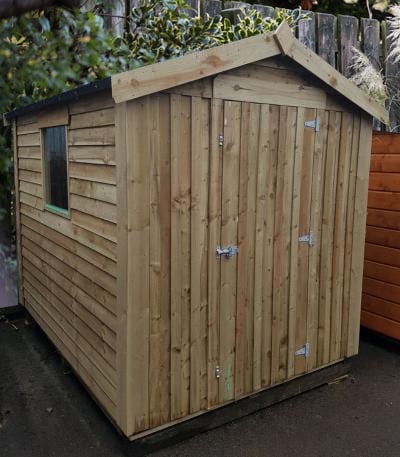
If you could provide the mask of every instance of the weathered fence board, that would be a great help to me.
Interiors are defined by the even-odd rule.
[[[392,39],[390,35],[393,29],[393,25],[388,21],[382,22],[383,37],[385,37],[384,44],[384,56],[386,57],[385,66],[385,71],[386,79],[390,87],[389,92],[389,96],[393,98],[394,95],[393,92],[398,90],[400,86],[400,62],[395,62],[395,58],[390,56],[390,52],[394,44]],[[392,108],[390,111],[390,123],[391,131],[396,132],[400,132],[400,119]],[[388,103],[396,103],[392,100]],[[397,104],[400,106],[400,104],[397,100]]]
[[[359,22],[357,18],[350,16],[338,15],[338,41],[340,44],[339,51],[340,55],[339,62],[339,71],[347,77],[351,77],[351,71],[350,67],[352,63],[353,53],[353,47],[359,47],[358,43],[359,29]]]
[[[316,50],[316,23],[315,14],[311,12],[307,12],[308,19],[300,21],[298,29],[298,37],[301,42],[309,48],[315,52]]]
[[[317,53],[326,61],[332,66],[336,68],[336,56],[337,46],[336,42],[337,30],[337,21],[336,17],[330,14],[320,13],[316,13],[317,21]]]

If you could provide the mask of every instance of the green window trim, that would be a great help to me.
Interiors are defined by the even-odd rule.
[[[69,218],[69,210],[64,209],[47,203],[45,205],[45,209],[56,214],[64,217]]]
[[[42,157],[43,161],[44,208],[49,211],[60,216],[70,218],[69,203],[68,161],[67,125],[56,125],[58,126],[45,127],[41,128]]]

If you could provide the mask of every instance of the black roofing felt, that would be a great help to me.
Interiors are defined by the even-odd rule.
[[[92,95],[111,88],[111,76],[103,79],[86,84],[60,94],[37,102],[11,111],[5,114],[5,118],[8,122],[19,116],[23,115],[47,108],[61,103],[65,103],[78,100],[83,97],[88,95]]]

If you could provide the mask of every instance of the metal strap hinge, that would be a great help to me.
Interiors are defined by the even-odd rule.
[[[224,135],[222,134],[220,134],[218,138],[219,146],[223,146],[224,144]]]
[[[316,118],[316,119],[308,121],[305,121],[304,126],[305,124],[305,127],[311,128],[316,131],[314,132],[319,132],[320,130],[320,119]]]
[[[308,243],[310,247],[314,245],[314,239],[313,232],[308,233],[310,234],[303,235],[298,238],[299,242],[301,242]]]
[[[236,246],[231,246],[223,248],[219,246],[216,248],[216,252],[217,256],[224,256],[224,257],[229,259],[229,258],[234,256],[235,255],[239,252],[239,248]]]
[[[303,347],[299,349],[295,352],[295,356],[301,356],[305,358],[308,358],[310,354],[310,347],[309,343],[306,343]]]
[[[215,369],[215,378],[218,379],[219,379],[221,375],[221,371],[219,366],[216,366]]]

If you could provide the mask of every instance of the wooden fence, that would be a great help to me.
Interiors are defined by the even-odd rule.
[[[392,45],[389,35],[391,26],[389,21],[380,22],[375,19],[362,18],[361,20],[355,17],[343,15],[335,16],[331,14],[307,12],[308,20],[301,21],[296,32],[299,40],[318,54],[347,77],[350,77],[350,67],[352,56],[352,48],[356,47],[365,53],[377,69],[383,72],[392,85],[400,88],[400,62],[395,62],[386,58]],[[242,13],[242,9],[255,8],[265,17],[273,17],[276,11],[272,6],[257,5],[236,1],[206,0],[186,0],[191,6],[203,16],[221,14],[236,23]],[[131,8],[136,6],[141,2],[138,0],[121,0],[114,3],[105,19],[106,26],[114,29],[118,34],[124,30],[125,24],[124,17]],[[395,132],[400,132],[400,116],[392,108],[390,128],[385,129]],[[85,9],[89,9],[97,2],[90,0],[85,3]],[[374,126],[375,130],[385,130],[379,123],[375,121]]]

